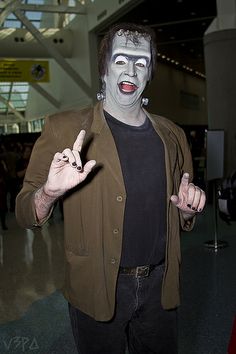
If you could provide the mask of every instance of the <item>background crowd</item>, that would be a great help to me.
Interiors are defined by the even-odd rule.
[[[25,173],[29,160],[33,146],[33,142],[21,142],[14,139],[9,138],[0,142],[0,216],[1,226],[2,230],[7,230],[7,216],[9,212],[15,212],[15,199],[17,194],[21,188]]]

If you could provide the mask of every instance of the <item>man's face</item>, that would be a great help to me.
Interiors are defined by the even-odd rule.
[[[150,41],[142,37],[139,38],[140,43],[138,45],[127,39],[125,35],[116,35],[113,40],[112,53],[110,61],[108,64],[108,70],[104,77],[104,79],[106,86],[106,104],[111,105],[115,109],[114,104],[119,106],[126,107],[134,106],[136,104],[140,104],[141,95],[146,85],[150,75],[150,64],[151,58],[150,45]]]

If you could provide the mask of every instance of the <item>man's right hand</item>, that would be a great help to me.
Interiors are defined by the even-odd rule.
[[[68,148],[64,149],[61,153],[57,152],[54,156],[49,171],[47,181],[41,188],[37,190],[34,196],[35,210],[38,224],[42,223],[49,214],[52,207],[56,200],[69,190],[85,180],[87,176],[95,165],[97,161],[93,160],[88,161],[83,167],[81,160],[80,155],[85,135],[85,131],[81,130],[76,139],[73,145],[72,150]]]
[[[76,139],[73,145],[72,150],[69,148],[64,149],[62,152],[58,152],[55,154],[50,167],[48,177],[46,182],[43,187],[43,191],[48,197],[56,199],[63,195],[67,191],[84,181],[95,165],[97,161],[93,160],[88,161],[83,167],[80,155],[84,140],[85,135],[86,131],[81,130]]]

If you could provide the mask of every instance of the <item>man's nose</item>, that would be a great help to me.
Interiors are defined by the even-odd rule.
[[[137,75],[136,68],[134,61],[130,60],[128,62],[128,66],[126,71],[127,72],[125,73],[131,77],[133,77]]]

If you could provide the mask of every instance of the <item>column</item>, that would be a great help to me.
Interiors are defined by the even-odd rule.
[[[236,167],[236,0],[217,0],[217,16],[207,30],[204,36],[205,67],[206,71],[207,98],[208,106],[208,129],[223,129],[225,133],[225,150],[224,173],[227,177]]]

